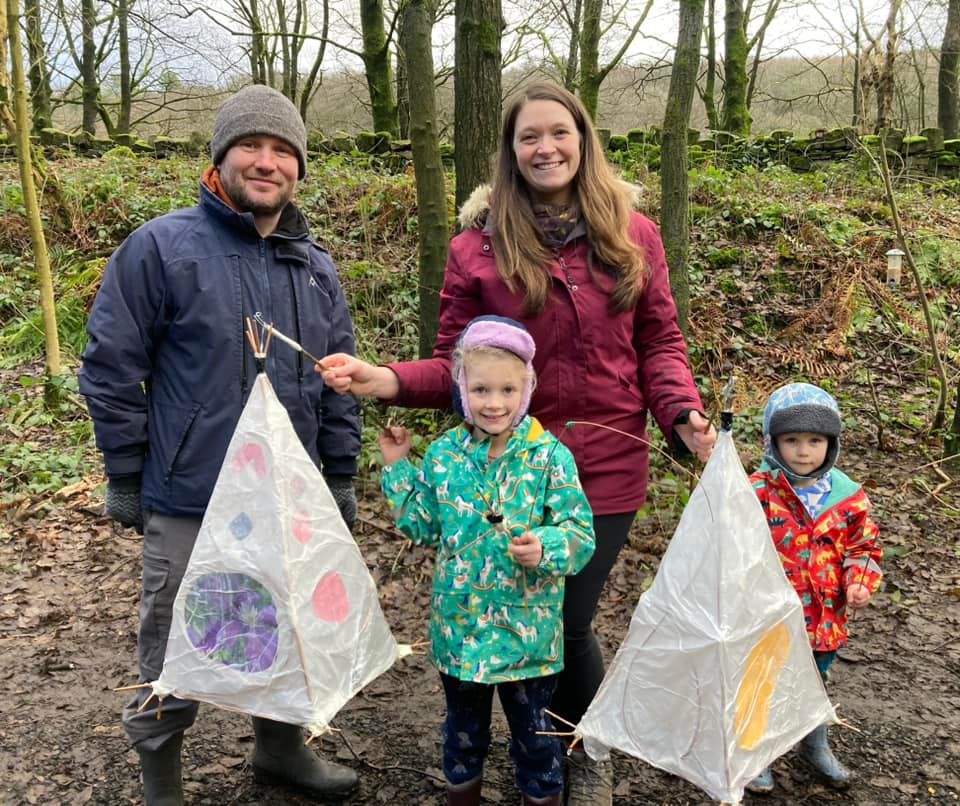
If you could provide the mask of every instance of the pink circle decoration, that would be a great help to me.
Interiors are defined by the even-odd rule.
[[[300,544],[305,545],[313,538],[313,522],[311,517],[307,512],[299,511],[294,514],[292,528],[293,534],[295,538]]]
[[[239,448],[234,454],[232,460],[232,467],[235,473],[239,473],[243,471],[245,467],[250,466],[259,480],[265,479],[267,472],[266,458],[262,446],[254,442],[248,442]]]
[[[349,612],[349,600],[340,574],[334,571],[329,571],[320,579],[312,595],[312,606],[317,617],[327,622],[340,623],[347,619]]]
[[[291,481],[291,491],[294,498],[299,499],[305,491],[306,487],[306,483],[302,476],[296,474]]]

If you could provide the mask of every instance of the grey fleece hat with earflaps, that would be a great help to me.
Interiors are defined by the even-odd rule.
[[[258,84],[245,87],[226,100],[220,107],[215,120],[211,142],[211,152],[214,166],[218,166],[232,144],[241,138],[253,135],[269,135],[285,140],[296,150],[299,166],[299,179],[303,179],[306,173],[306,130],[298,111],[289,99],[273,88]]]
[[[780,387],[772,393],[765,407],[763,422],[764,448],[764,460],[767,465],[783,472],[791,482],[814,480],[821,478],[833,468],[839,456],[842,422],[839,407],[834,398],[826,391],[809,383],[795,382]],[[825,435],[828,439],[828,448],[825,461],[814,473],[804,476],[793,472],[780,453],[776,438],[786,433],[815,433]]]

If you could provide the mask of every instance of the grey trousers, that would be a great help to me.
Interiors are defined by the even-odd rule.
[[[140,682],[154,682],[161,674],[172,617],[173,604],[186,569],[201,523],[200,519],[168,516],[147,511],[144,515],[142,594],[139,611],[138,653]],[[134,698],[124,709],[122,723],[131,744],[147,751],[156,750],[173,735],[182,732],[194,723],[199,704],[171,696],[164,699],[159,720],[156,697],[142,711],[138,710],[151,693],[150,689],[138,689]]]

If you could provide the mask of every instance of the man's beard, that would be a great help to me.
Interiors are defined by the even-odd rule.
[[[292,191],[278,198],[276,203],[270,204],[254,200],[248,196],[244,189],[242,181],[235,182],[234,177],[240,175],[233,172],[220,172],[220,180],[225,191],[236,209],[241,212],[249,212],[256,216],[263,215],[272,215],[280,212],[290,201],[292,197]]]

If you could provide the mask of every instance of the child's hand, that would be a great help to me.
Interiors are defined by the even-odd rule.
[[[512,538],[508,551],[515,561],[522,566],[528,568],[534,568],[541,562],[543,551],[542,543],[539,538],[528,530],[520,536]]]
[[[398,426],[388,426],[380,433],[379,442],[385,465],[390,465],[406,457],[411,449],[411,438],[406,428]]]
[[[858,582],[847,587],[846,592],[846,597],[847,607],[853,610],[859,609],[867,605],[872,595],[869,589]]]

